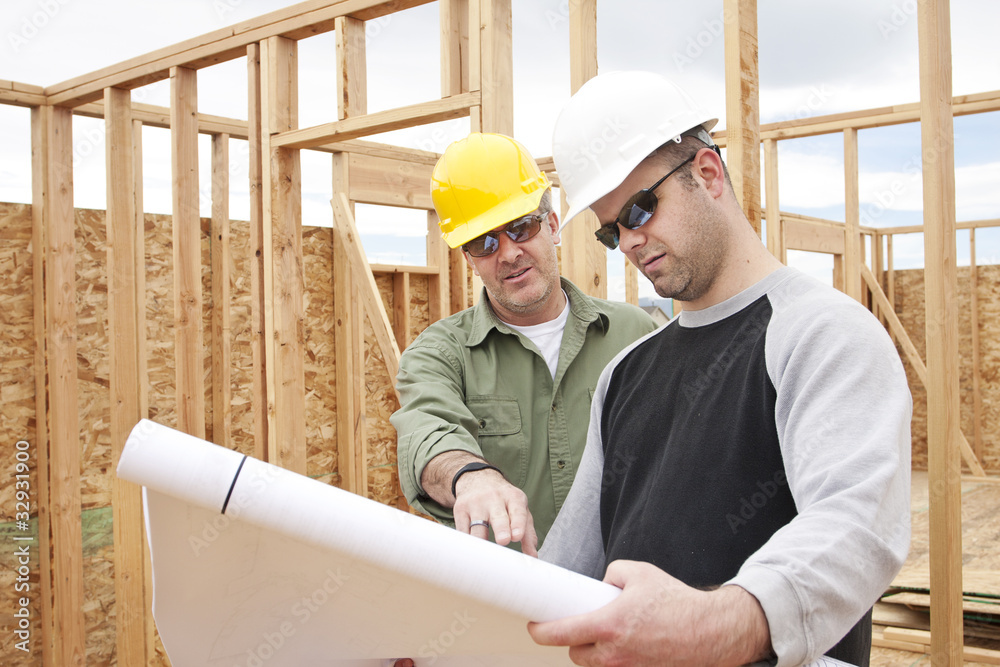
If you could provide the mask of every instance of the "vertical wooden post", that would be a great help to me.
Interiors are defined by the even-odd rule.
[[[232,448],[232,391],[231,368],[232,363],[231,316],[231,263],[229,201],[229,134],[212,135],[212,213],[210,238],[212,277],[212,355],[213,443]]]
[[[363,496],[368,495],[365,375],[365,358],[364,313],[358,308],[361,301],[358,284],[360,277],[353,274],[348,253],[339,235],[334,231],[334,273],[335,343],[337,359],[337,434],[338,464],[342,488]],[[338,119],[364,115],[367,111],[366,89],[363,84],[366,74],[365,22],[349,17],[343,17],[336,20],[336,43],[338,67]],[[345,153],[333,154],[333,192],[335,197],[342,193],[349,197],[350,189],[349,155]]]
[[[83,588],[79,429],[77,380],[76,295],[72,152],[72,114],[70,109],[46,106],[32,109],[33,155],[33,204],[36,226],[40,225],[44,231],[34,235],[42,236],[45,243],[45,346],[48,377],[48,413],[38,415],[39,420],[47,419],[48,447],[48,500],[52,558],[51,566],[52,640],[51,663],[60,666],[83,666],[85,662],[85,629],[82,609]],[[42,554],[41,561],[49,560],[47,548]]]
[[[269,446],[268,461],[304,475],[306,468],[304,350],[304,283],[301,224],[301,175],[299,150],[271,146],[271,134],[297,128],[297,42],[283,37],[272,37],[262,44],[262,146],[263,216],[265,228],[270,227],[270,236],[264,236],[265,258],[265,286],[271,282],[270,292],[265,288],[265,302],[270,296],[272,307],[269,319],[274,336],[267,335],[267,344],[274,347],[268,364],[269,391]],[[269,271],[272,279],[266,280]]]
[[[429,324],[438,321],[450,313],[449,248],[441,236],[437,215],[435,211],[429,211],[427,218],[427,262],[429,266],[437,266],[438,272],[429,276],[428,295]]]
[[[148,373],[146,335],[145,227],[143,188],[143,125],[141,120],[133,120],[132,128],[133,138],[133,193],[136,231],[135,258],[136,271],[135,280],[136,309],[140,329],[138,338],[139,392],[140,416],[148,419]],[[142,539],[144,575],[144,604],[145,664],[149,664],[156,658],[156,629],[152,612],[153,590],[151,556],[147,540]]]
[[[51,553],[50,532],[50,507],[51,499],[49,474],[50,466],[48,425],[47,420],[48,400],[47,370],[46,279],[45,266],[48,244],[46,205],[50,183],[49,165],[52,110],[45,107],[32,107],[31,112],[32,175],[32,277],[33,301],[35,418],[35,444],[37,461],[39,554]],[[52,558],[39,557],[40,618],[40,635],[43,667],[53,667],[56,663],[53,649]]]
[[[399,351],[405,349],[409,341],[410,317],[409,309],[410,295],[410,274],[406,272],[393,273],[393,330]]]
[[[845,268],[845,293],[857,301],[862,301],[862,289],[860,273],[861,254],[860,245],[860,229],[859,169],[858,156],[857,133],[856,128],[846,128],[844,132],[845,203],[845,250],[844,254]]]
[[[780,261],[785,262],[782,226],[780,215],[780,209],[778,173],[778,148],[777,141],[773,139],[766,139],[764,145],[766,204],[766,222],[767,226],[766,241],[768,250]]]
[[[893,234],[887,234],[887,246],[886,251],[887,259],[886,282],[887,280],[886,290],[887,300],[895,313],[895,284],[894,267]]]
[[[927,403],[931,602],[931,651],[936,665],[963,665],[963,643],[960,457],[958,437],[960,428],[955,201],[950,24],[950,4],[948,0],[927,0],[918,4],[918,16],[923,184],[926,310]]]
[[[638,305],[638,273],[636,267],[626,258],[624,259],[625,293],[625,301],[633,305]]]
[[[600,224],[596,216],[587,209],[563,229],[561,241],[562,274],[586,294],[602,298],[607,298],[607,255],[605,247],[594,239],[594,234]],[[597,0],[576,0],[569,3],[570,65],[571,93],[575,93],[587,81],[598,74],[597,49]]]
[[[479,79],[482,96],[480,132],[498,132],[513,137],[513,61],[512,38],[512,15],[511,0],[480,0],[480,70]]]
[[[757,18],[757,0],[724,0],[727,146],[726,154],[730,176],[737,198],[755,231],[760,237],[761,229],[760,220],[759,93]]]
[[[471,90],[479,90],[481,86],[480,21],[480,0],[439,0],[441,36],[442,96],[446,97]],[[442,298],[442,316],[465,309],[468,305],[468,290],[466,286],[468,267],[464,256],[460,249],[449,249],[442,239],[441,244],[445,248],[442,261],[438,264],[440,279],[439,287]],[[470,121],[472,131],[482,131],[482,110],[480,106],[471,110]],[[435,216],[435,229],[429,231],[429,235],[440,236]],[[428,252],[428,262],[432,255]]]
[[[843,254],[833,254],[833,259],[832,282],[835,288],[846,293],[845,279],[844,256]]]
[[[876,231],[872,236],[873,248],[872,268],[881,289],[885,290],[884,279],[884,263],[883,240],[883,235]],[[884,314],[882,314],[877,302],[872,300],[872,311],[880,320],[884,326],[885,321]]]
[[[270,257],[270,250],[265,250],[265,239],[269,237],[269,225],[266,231],[263,215],[262,101],[261,50],[259,42],[247,46],[248,86],[249,195],[250,201],[249,254],[251,282],[251,337],[253,426],[254,456],[261,460],[267,460],[269,436],[269,408],[270,400],[268,379],[271,348],[266,337],[268,313],[270,308],[269,283],[265,286],[265,276],[270,274],[265,269],[265,257]]]
[[[106,133],[108,326],[110,395],[110,424],[113,466],[116,468],[129,433],[141,418],[140,387],[146,380],[139,375],[140,340],[144,322],[136,292],[137,254],[136,213],[133,187],[134,181],[133,129],[130,91],[116,88],[106,88],[104,98]],[[146,653],[143,529],[144,525],[140,487],[113,477],[111,481],[115,572],[116,628],[116,656],[124,665],[145,663]]]
[[[177,428],[199,438],[205,437],[204,345],[202,326],[201,236],[199,205],[197,91],[196,70],[174,66],[170,71],[171,89],[171,133],[173,184],[173,247],[177,413]]]
[[[982,381],[980,333],[979,326],[978,270],[976,252],[976,231],[974,227],[970,231],[970,315],[972,354],[974,438],[973,447],[976,457],[983,462],[984,448],[982,433],[982,396],[981,385]]]

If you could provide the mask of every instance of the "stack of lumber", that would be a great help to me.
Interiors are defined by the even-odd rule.
[[[930,643],[930,577],[926,568],[904,568],[874,608],[873,615],[873,645],[917,652],[928,652]],[[964,631],[966,638],[965,660],[979,663],[1000,665],[1000,618],[1000,571],[977,571],[963,570],[963,603]]]

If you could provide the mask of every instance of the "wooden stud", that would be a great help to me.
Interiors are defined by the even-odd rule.
[[[881,288],[885,291],[884,278],[884,267],[883,234],[877,232],[872,235],[873,241],[873,252],[872,267],[878,283]],[[884,316],[881,312],[880,308],[877,304],[873,304],[873,313],[879,318],[881,323],[885,323]]]
[[[481,123],[480,132],[493,132],[513,136],[513,59],[512,36],[512,13],[511,0],[479,0],[480,40],[480,57]],[[472,100],[470,107],[477,103]],[[454,96],[456,100],[464,96]]]
[[[449,251],[449,269],[448,274],[450,284],[449,288],[450,296],[450,309],[453,314],[466,309],[481,296],[477,290],[470,295],[468,279],[468,264],[463,252],[459,248]],[[475,283],[472,288],[475,290]]]
[[[366,402],[364,376],[365,372],[365,355],[364,316],[356,309],[361,300],[348,252],[341,235],[333,233],[334,255],[333,270],[336,360],[337,436],[338,468],[341,480],[341,488],[365,496],[368,490],[367,457]],[[334,154],[333,159],[333,194],[345,194],[349,180],[348,154]]]
[[[470,46],[469,39],[469,0],[439,0],[441,59],[441,82],[442,96],[447,97],[469,91]]]
[[[438,222],[438,217],[435,211],[428,211],[427,222],[427,264],[436,268],[436,272],[429,277],[428,296],[429,324],[437,321],[450,314],[449,248],[442,238]]]
[[[926,652],[932,643],[932,633],[924,630],[904,628],[886,627],[881,635],[888,642],[894,642],[912,644],[918,646],[915,652]],[[972,662],[993,665],[1000,665],[1000,651],[973,647],[964,647],[962,659],[967,662]]]
[[[269,238],[270,228],[265,229],[263,213],[262,131],[261,48],[257,43],[247,46],[248,89],[249,198],[250,202],[249,249],[251,305],[251,353],[252,367],[253,445],[254,456],[261,460],[267,460],[269,429],[268,359],[272,349],[267,343],[266,332],[268,327],[266,323],[270,300],[265,282],[265,257],[270,257],[269,245],[263,240]]]
[[[179,67],[171,69],[171,133],[173,184],[173,247],[177,413],[177,429],[203,439],[205,432],[204,347],[202,325],[201,234],[198,173],[197,92],[196,71]]]
[[[846,238],[843,227],[836,224],[807,218],[790,214],[781,214],[782,223],[783,249],[790,249],[841,255],[845,252]]]
[[[85,631],[83,610],[83,584],[79,425],[77,379],[76,295],[72,152],[72,118],[70,109],[46,106],[33,109],[34,175],[42,177],[42,182],[33,186],[34,207],[41,212],[45,246],[45,343],[49,390],[47,418],[50,528],[52,559],[52,663],[61,666],[83,666],[85,662]]]
[[[846,290],[845,281],[844,256],[841,252],[833,255],[832,283],[835,288],[843,292]],[[789,245],[788,248],[793,247]]]
[[[272,307],[269,317],[273,338],[268,334],[268,345],[274,345],[267,379],[273,378],[268,394],[273,411],[269,415],[269,461],[290,470],[306,474],[304,346],[304,279],[302,245],[300,152],[295,149],[275,147],[273,134],[294,130],[298,123],[297,43],[284,37],[272,37],[262,44],[262,100],[263,218],[270,229],[270,236],[264,238],[265,248],[270,247],[270,257],[265,257],[265,277],[269,266],[271,274],[270,296]]]
[[[210,240],[212,277],[212,342],[213,443],[232,449],[232,382],[231,277],[232,265],[230,241],[229,200],[229,134],[221,134],[212,136],[212,210]]]
[[[982,382],[981,351],[979,319],[978,272],[976,253],[976,246],[975,229],[970,229],[970,320],[972,351],[973,401],[973,425],[974,429],[973,450],[978,458],[982,461],[984,454],[984,446],[982,428],[983,415],[981,386]]]
[[[757,26],[757,0],[724,0],[725,33],[725,51],[727,140],[726,151],[729,172],[737,199],[758,236],[761,232],[760,217],[760,148],[758,49]]]
[[[764,141],[764,158],[766,198],[766,220],[767,234],[766,241],[768,250],[780,261],[785,262],[783,242],[782,222],[779,204],[778,159],[778,149],[777,142],[771,138]]]
[[[138,342],[139,392],[140,416],[147,419],[149,415],[149,381],[147,355],[146,330],[145,224],[143,190],[143,123],[133,115],[132,131],[133,135],[133,193],[135,217],[135,280],[136,310],[140,327]],[[147,539],[142,539],[144,578],[144,617],[146,664],[150,664],[156,657],[156,628],[152,613],[153,589],[151,556]],[[143,535],[146,527],[143,522]]]
[[[895,279],[894,262],[893,241],[894,235],[890,234],[887,237],[887,273],[886,277],[887,283],[887,287],[886,291],[888,302],[888,306],[895,313]]]
[[[357,308],[361,300],[358,276],[353,275],[349,252],[341,236],[335,232],[333,236],[334,255],[335,343],[337,354],[337,386],[338,456],[342,487],[363,496],[368,496],[368,455],[366,417],[365,363],[365,317]],[[338,119],[343,120],[362,117],[368,112],[365,86],[353,83],[366,79],[365,23],[352,19],[337,19],[338,97]],[[354,167],[348,153],[333,158],[333,194],[350,196]],[[353,215],[352,202],[349,206]]]
[[[393,273],[393,321],[392,328],[394,332],[397,345],[399,350],[405,349],[409,343],[410,317],[409,309],[410,299],[410,286],[409,273],[405,272]]]
[[[603,245],[595,241],[594,232],[601,226],[596,215],[588,209],[580,214],[564,228],[561,234],[561,252],[562,274],[586,294],[601,298],[607,298],[607,252]],[[597,48],[597,0],[580,0],[568,3],[570,48],[570,89],[573,94],[598,73]],[[564,214],[568,209],[564,194],[562,198],[562,210]]]
[[[845,128],[844,133],[845,204],[846,223],[844,227],[845,241],[844,259],[845,263],[845,294],[858,301],[862,301],[862,291],[860,275],[861,253],[860,245],[861,241],[859,232],[860,218],[859,178],[857,130]]]
[[[46,300],[45,295],[47,287],[45,268],[48,244],[46,229],[49,223],[48,191],[52,186],[49,167],[52,115],[52,108],[34,107],[31,112],[32,178],[32,264],[34,347],[35,439],[37,461],[39,554],[51,554],[50,531],[51,527],[50,512],[51,502],[49,440],[47,414],[48,409]],[[53,644],[54,630],[52,570],[53,560],[47,557],[39,557],[40,621],[41,654],[43,667],[53,667],[56,663]]]
[[[962,661],[963,635],[961,596],[961,464],[958,441],[960,426],[957,290],[953,124],[951,82],[950,7],[949,0],[928,0],[918,4],[918,17],[924,226],[926,317],[926,351],[928,362],[927,411],[932,653],[940,665],[960,665]]]
[[[625,298],[626,302],[634,305],[638,305],[638,272],[634,264],[633,264],[625,257],[624,262],[625,290]]]
[[[139,387],[149,381],[140,375],[140,340],[143,336],[144,312],[138,310],[140,296],[136,294],[137,246],[142,237],[137,238],[134,189],[134,164],[131,95],[127,90],[110,88],[105,91],[106,125],[107,200],[106,226],[107,232],[108,319],[110,402],[110,427],[113,465],[116,469],[128,435],[143,416]],[[116,631],[116,655],[123,664],[141,664],[146,660],[145,589],[143,538],[144,522],[140,487],[113,476],[111,482],[115,571]]]

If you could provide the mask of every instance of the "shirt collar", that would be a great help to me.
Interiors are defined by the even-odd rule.
[[[483,342],[491,330],[495,329],[502,334],[516,334],[509,326],[498,318],[490,305],[488,294],[484,286],[479,299],[474,308],[472,329],[466,343],[466,347],[475,347]],[[560,282],[569,299],[570,305],[570,316],[588,324],[599,320],[604,331],[608,330],[609,320],[606,314],[598,310],[587,296],[568,280],[561,277]]]

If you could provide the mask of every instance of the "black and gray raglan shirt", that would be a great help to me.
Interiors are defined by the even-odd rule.
[[[618,559],[648,561],[695,588],[735,583],[756,596],[766,613],[779,665],[799,664],[827,651],[847,635],[888,586],[909,549],[910,392],[898,354],[881,324],[856,301],[787,266],[720,304],[698,311],[685,311],[667,325],[625,349],[604,370],[593,398],[588,443],[574,485],[545,545],[541,557],[600,579],[606,564]]]

